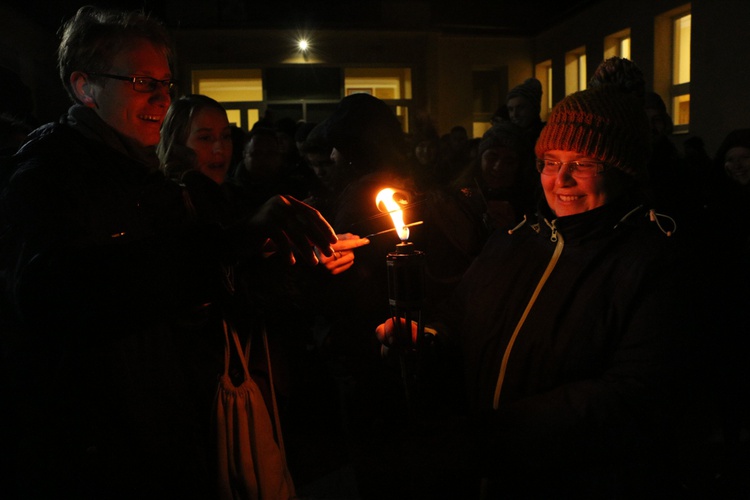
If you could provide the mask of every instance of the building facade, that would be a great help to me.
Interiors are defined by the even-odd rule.
[[[460,124],[474,136],[482,135],[494,110],[504,102],[506,91],[532,75],[543,81],[543,118],[553,104],[572,91],[583,88],[599,62],[611,55],[624,55],[638,64],[646,76],[646,88],[660,93],[677,124],[673,138],[677,142],[689,135],[701,136],[712,153],[728,130],[748,126],[750,55],[750,3],[743,0],[668,0],[598,0],[533,35],[513,35],[476,27],[463,30],[441,28],[427,21],[426,1],[419,10],[399,11],[395,3],[390,16],[404,21],[387,30],[363,28],[356,23],[334,29],[287,27],[262,28],[231,23],[232,11],[218,10],[215,4],[165,1],[162,14],[176,39],[178,57],[176,71],[183,93],[200,92],[215,96],[226,105],[234,122],[246,129],[269,109],[273,116],[320,122],[342,97],[353,92],[369,92],[391,104],[407,132],[412,130],[417,117],[429,117],[441,134]],[[55,70],[54,52],[57,40],[54,30],[38,25],[31,16],[0,5],[3,33],[0,43],[0,65],[5,75],[21,82],[29,89],[33,116],[40,122],[55,119],[68,105]],[[298,46],[301,39],[309,43],[304,51]],[[251,13],[243,12],[239,17],[252,18]]]

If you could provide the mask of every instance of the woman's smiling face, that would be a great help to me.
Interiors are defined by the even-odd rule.
[[[556,175],[540,174],[542,185],[546,200],[550,208],[557,217],[561,217],[578,214],[603,206],[608,200],[608,191],[605,187],[605,178],[606,172],[587,178],[575,178],[570,172],[568,166],[562,166]],[[588,157],[574,151],[550,150],[545,152],[543,159],[564,162],[577,161],[599,161]]]

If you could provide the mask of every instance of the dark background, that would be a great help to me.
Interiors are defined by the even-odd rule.
[[[256,0],[213,0],[218,15],[214,18],[203,21],[202,27],[227,27],[270,28],[313,27],[317,29],[436,29],[444,31],[482,31],[520,35],[533,35],[587,6],[596,0],[456,0],[452,1],[404,0],[376,0],[372,1],[354,0],[325,1],[313,0],[260,1]],[[186,25],[179,13],[198,1],[205,9],[206,0],[104,0],[100,1],[70,0],[6,0],[8,5],[34,19],[47,28],[55,30],[81,6],[90,3],[102,7],[113,7],[131,9],[143,9],[154,14],[171,27]],[[189,27],[198,27],[196,21],[191,21]]]

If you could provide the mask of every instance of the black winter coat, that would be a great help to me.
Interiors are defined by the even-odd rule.
[[[9,295],[18,319],[13,332],[3,332],[3,349],[5,354],[13,436],[5,449],[10,456],[12,482],[26,497],[107,498],[143,496],[164,498],[211,497],[207,450],[209,409],[205,391],[216,387],[207,353],[216,342],[181,328],[179,337],[169,325],[190,318],[196,307],[212,299],[217,291],[219,232],[216,226],[188,224],[179,187],[164,178],[155,168],[138,160],[127,147],[113,147],[113,131],[78,106],[72,112],[89,125],[100,123],[101,137],[75,125],[74,115],[38,130],[17,155],[18,167],[2,199],[3,218],[9,222],[5,251],[12,259],[5,272]]]
[[[557,219],[543,218],[536,224],[528,224],[512,234],[496,231],[465,275],[451,303],[438,335],[456,340],[462,349],[468,406],[484,423],[479,431],[486,476],[497,480],[503,490],[533,491],[536,484],[552,487],[542,493],[592,493],[591,486],[625,482],[641,473],[658,475],[669,446],[667,435],[675,428],[691,386],[689,378],[698,317],[689,290],[685,254],[674,251],[676,242],[665,237],[649,219],[647,211],[627,204],[613,204],[577,215]],[[599,490],[595,494],[616,494],[611,490]]]

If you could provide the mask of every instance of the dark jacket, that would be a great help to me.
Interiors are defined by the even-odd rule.
[[[467,399],[471,411],[484,424],[480,433],[487,475],[508,490],[515,486],[553,485],[556,492],[585,492],[594,483],[612,485],[611,479],[625,467],[649,469],[642,464],[657,464],[668,448],[666,430],[673,426],[684,407],[684,397],[689,384],[687,377],[696,321],[684,284],[688,274],[670,241],[649,219],[647,211],[627,204],[612,204],[578,215],[556,219],[547,216],[512,233],[496,232],[462,279],[437,335],[457,341],[463,353]]]
[[[8,447],[15,485],[30,496],[108,497],[140,495],[168,497],[205,496],[210,488],[206,451],[208,407],[204,407],[206,380],[214,383],[202,354],[212,340],[173,331],[170,325],[189,316],[216,293],[220,233],[217,226],[188,224],[180,189],[157,172],[152,152],[139,150],[98,119],[92,111],[75,105],[61,122],[38,129],[17,155],[18,168],[2,198],[3,219],[9,223],[6,268],[8,295],[17,316],[16,327],[3,333],[3,352],[6,357],[14,438]]]

